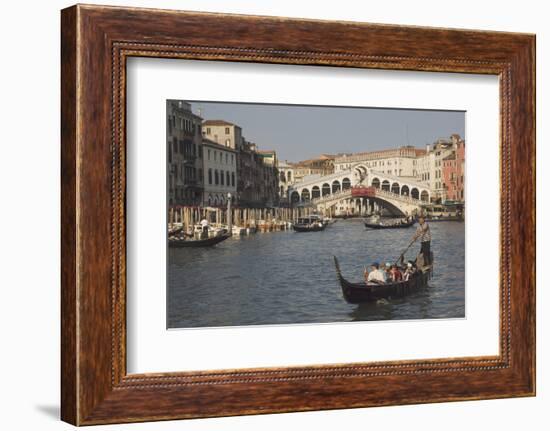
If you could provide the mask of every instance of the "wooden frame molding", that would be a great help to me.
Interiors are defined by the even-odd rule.
[[[76,425],[360,407],[535,395],[535,35],[412,27],[127,8],[77,5],[62,11],[61,43],[62,51],[61,133],[62,139],[62,234],[61,419]],[[125,235],[126,151],[126,60],[130,56],[386,69],[491,74],[500,76],[501,133],[500,354],[496,356],[276,368],[128,375],[126,371],[126,239]],[[511,270],[521,265],[521,273]]]

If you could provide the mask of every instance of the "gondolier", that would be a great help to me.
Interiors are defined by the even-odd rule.
[[[424,216],[419,216],[418,221],[419,225],[411,241],[412,243],[420,238],[421,244],[421,252],[423,256],[424,265],[431,265],[431,248],[430,250],[431,242],[431,234],[429,226],[426,222]]]

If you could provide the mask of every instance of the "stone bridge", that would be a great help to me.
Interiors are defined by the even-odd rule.
[[[421,205],[430,202],[430,192],[427,185],[406,177],[400,177],[373,170],[362,164],[358,164],[347,170],[326,176],[310,176],[302,182],[294,184],[289,190],[289,199],[295,205],[313,205],[326,210],[336,205],[336,214],[342,212],[367,214],[371,212],[377,212],[384,208],[395,215],[412,214],[420,210]],[[360,195],[361,188],[366,194]]]

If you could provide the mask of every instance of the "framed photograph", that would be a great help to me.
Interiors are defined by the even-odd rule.
[[[83,425],[528,396],[535,393],[535,35],[81,5],[62,10],[62,347],[62,420]]]

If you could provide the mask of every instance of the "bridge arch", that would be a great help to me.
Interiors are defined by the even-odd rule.
[[[300,195],[297,191],[293,191],[290,197],[291,203],[298,203],[300,200]]]
[[[321,195],[320,189],[319,186],[313,186],[311,192],[311,199],[315,199],[320,197]]]
[[[396,182],[394,182],[391,186],[391,192],[396,194],[400,194],[400,185]]]
[[[345,177],[342,181],[342,189],[345,190],[350,189],[351,187],[351,180],[349,178]]]
[[[338,180],[334,180],[332,183],[332,193],[335,193],[341,190],[340,182]]]
[[[429,202],[429,195],[428,191],[424,190],[423,190],[420,195],[420,199],[425,202]]]
[[[322,196],[325,196],[330,194],[331,193],[331,189],[330,184],[326,183],[325,182],[322,186],[322,191],[321,189]]]
[[[401,188],[401,192],[400,194],[404,196],[409,196],[410,192],[409,187],[407,185],[403,185]]]
[[[380,182],[379,178],[375,177],[376,178],[373,178],[371,182],[371,186],[372,186],[379,189],[380,187]]]
[[[381,185],[381,189],[385,191],[390,191],[390,182],[388,180],[384,180]]]
[[[301,200],[304,201],[309,201],[311,197],[311,195],[309,189],[305,188],[301,190]]]
[[[410,196],[414,199],[419,199],[419,190],[415,187],[411,189],[411,191]]]

